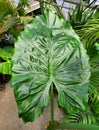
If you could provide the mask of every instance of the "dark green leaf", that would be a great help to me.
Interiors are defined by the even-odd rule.
[[[91,108],[92,112],[97,120],[99,124],[99,54],[97,54],[97,55],[90,59],[91,69],[90,85],[89,98],[89,104]]]
[[[1,59],[6,60],[11,59],[13,52],[14,49],[13,48],[8,46],[9,47],[5,46],[4,48],[0,48],[0,58],[3,58]]]
[[[95,118],[91,112],[87,109],[85,110],[87,111],[82,111],[78,113],[71,114],[67,116],[66,117],[64,120],[64,122],[66,122],[69,123],[67,122],[71,123],[75,123],[88,124],[95,124],[96,123]]]
[[[62,122],[64,123],[59,122],[61,123],[56,123],[55,121],[55,123],[51,125],[46,129],[49,130],[99,130],[99,126],[95,125],[81,124],[67,123]]]

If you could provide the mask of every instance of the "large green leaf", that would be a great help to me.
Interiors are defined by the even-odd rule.
[[[13,65],[12,72],[13,70],[12,79],[12,85],[18,106],[19,112],[19,116],[22,117],[25,122],[32,121],[39,117],[49,102],[49,93],[52,82],[56,88],[58,92],[58,99],[59,105],[66,109],[69,113],[73,113],[81,109],[85,110],[85,106],[87,103],[88,96],[89,78],[90,73],[89,69],[88,58],[84,49],[82,45],[79,40],[79,38],[68,23],[56,15],[49,11],[45,11],[43,15],[36,17],[34,21],[30,24],[26,26],[25,30],[21,34],[18,39],[15,45],[15,52],[13,58]]]

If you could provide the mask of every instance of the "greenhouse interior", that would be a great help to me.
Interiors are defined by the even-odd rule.
[[[99,130],[99,0],[0,0],[0,130]]]

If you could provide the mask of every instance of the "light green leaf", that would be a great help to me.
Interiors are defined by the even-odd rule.
[[[12,72],[11,71],[12,62],[10,60],[5,62],[0,62],[0,73],[5,74],[10,74],[10,76]]]
[[[44,15],[37,16],[31,24],[27,25],[25,29],[21,34],[18,39],[15,45],[15,52],[13,58],[13,65],[12,72],[13,70],[12,81],[12,85],[18,106],[19,112],[19,116],[22,117],[25,122],[33,121],[39,117],[49,102],[49,95],[50,87],[53,82],[58,92],[58,99],[59,105],[66,109],[69,113],[73,113],[78,110],[85,110],[85,106],[87,103],[88,98],[89,78],[90,73],[89,69],[88,58],[84,49],[78,37],[68,23],[56,15],[49,11],[45,11]]]

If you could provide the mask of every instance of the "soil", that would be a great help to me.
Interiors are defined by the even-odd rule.
[[[44,111],[42,115],[35,121],[31,123],[30,122],[25,124],[24,125],[23,120],[18,117],[18,113],[17,106],[13,93],[12,89],[11,89],[9,84],[6,84],[5,87],[6,88],[2,91],[0,91],[0,130],[45,130],[47,125],[47,123],[50,119],[50,103],[49,105]],[[54,99],[55,107],[55,120],[57,120],[62,119],[62,118],[64,114],[62,110],[58,107],[57,100],[57,96],[56,94]]]

